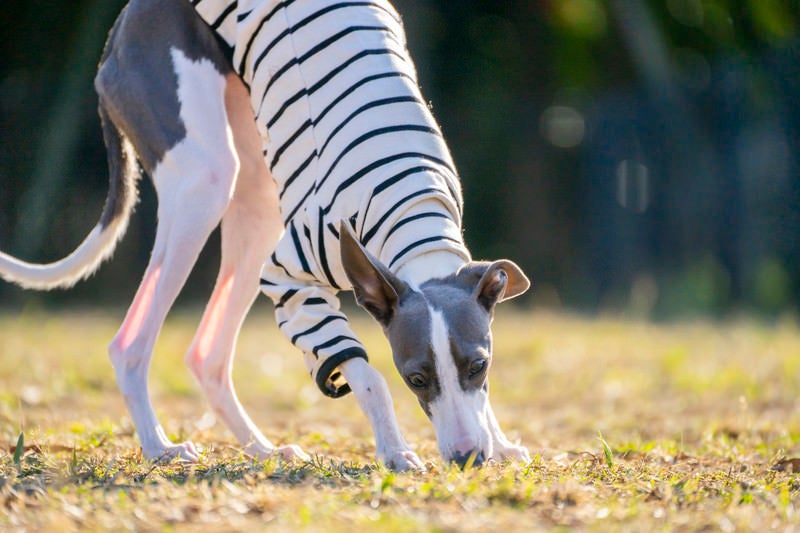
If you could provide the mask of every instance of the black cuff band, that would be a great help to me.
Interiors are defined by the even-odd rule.
[[[316,383],[324,395],[334,398],[337,398],[345,395],[351,391],[351,389],[339,372],[334,372],[338,366],[350,359],[359,357],[368,360],[367,354],[363,348],[359,347],[351,347],[332,355],[325,360],[320,367],[316,376]]]

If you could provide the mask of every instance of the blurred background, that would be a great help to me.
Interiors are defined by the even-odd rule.
[[[769,316],[800,311],[800,6],[797,0],[542,0],[433,1],[394,0],[403,17],[424,92],[444,130],[462,177],[466,200],[465,236],[476,258],[514,258],[535,282],[523,303],[593,313],[611,311],[659,319],[699,315],[722,316],[743,312]],[[97,221],[107,190],[107,168],[91,81],[106,35],[124,0],[4,0],[5,16],[0,19],[0,248],[29,260],[50,261],[70,252]],[[95,277],[70,291],[36,294],[0,284],[0,311],[29,305],[128,304],[144,270],[154,234],[155,196],[150,182],[141,180],[141,199],[129,231],[114,257]],[[201,302],[210,292],[218,260],[218,237],[213,237],[181,298],[181,303]]]

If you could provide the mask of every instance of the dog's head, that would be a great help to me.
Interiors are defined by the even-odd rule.
[[[347,224],[343,224],[340,234],[343,266],[353,287],[357,302],[381,324],[392,348],[395,365],[434,426],[441,455],[445,461],[478,466],[493,454],[488,415],[488,372],[492,363],[492,338],[490,326],[496,304],[525,292],[531,284],[521,269],[511,261],[470,262],[454,274],[442,279],[433,279],[414,289],[398,278],[360,245]]]

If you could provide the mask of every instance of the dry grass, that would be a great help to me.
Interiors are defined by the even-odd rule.
[[[371,429],[352,398],[329,400],[317,393],[292,347],[277,334],[268,312],[261,308],[249,319],[240,343],[236,380],[243,401],[268,436],[278,443],[296,442],[317,456],[308,464],[254,461],[240,455],[229,434],[214,421],[182,362],[182,352],[189,343],[197,313],[182,313],[170,320],[160,340],[152,373],[152,390],[163,424],[175,438],[189,438],[205,447],[204,459],[197,465],[143,463],[129,418],[119,397],[105,352],[122,312],[31,312],[0,316],[0,529],[65,531],[87,529],[232,531],[271,528],[311,530],[454,531],[576,528],[582,530],[799,530],[800,453],[800,332],[793,319],[767,326],[750,321],[657,325],[613,319],[590,319],[505,309],[495,322],[496,358],[491,379],[494,408],[510,437],[522,439],[536,457],[531,465],[492,465],[465,473],[442,465],[437,458],[432,428],[392,369],[391,359],[378,330],[365,319],[356,323],[374,362],[390,380],[402,428],[430,468],[425,474],[394,474],[374,465]],[[22,450],[13,453],[21,431],[25,430]]]

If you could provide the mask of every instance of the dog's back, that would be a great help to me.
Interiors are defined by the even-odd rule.
[[[172,55],[172,50],[180,50],[189,60],[198,61],[202,59],[210,61],[222,76],[231,72],[230,58],[215,35],[202,20],[186,0],[133,0],[122,11],[110,33],[95,80],[101,112],[107,113],[116,128],[133,143],[143,167],[149,174],[168,150],[187,135],[181,116],[177,93],[177,81]]]
[[[127,228],[129,218],[137,199],[136,182],[139,175],[139,162],[149,174],[168,150],[186,136],[186,131],[180,117],[176,88],[176,77],[170,50],[177,49],[193,60],[206,59],[223,75],[231,72],[229,52],[187,2],[182,0],[133,0],[122,11],[112,29],[102,56],[95,84],[99,99],[99,112],[109,163],[109,189],[107,199],[98,223],[81,244],[66,258],[46,265],[30,263],[0,252],[0,277],[27,288],[42,289],[66,288],[89,276],[110,256]]]

